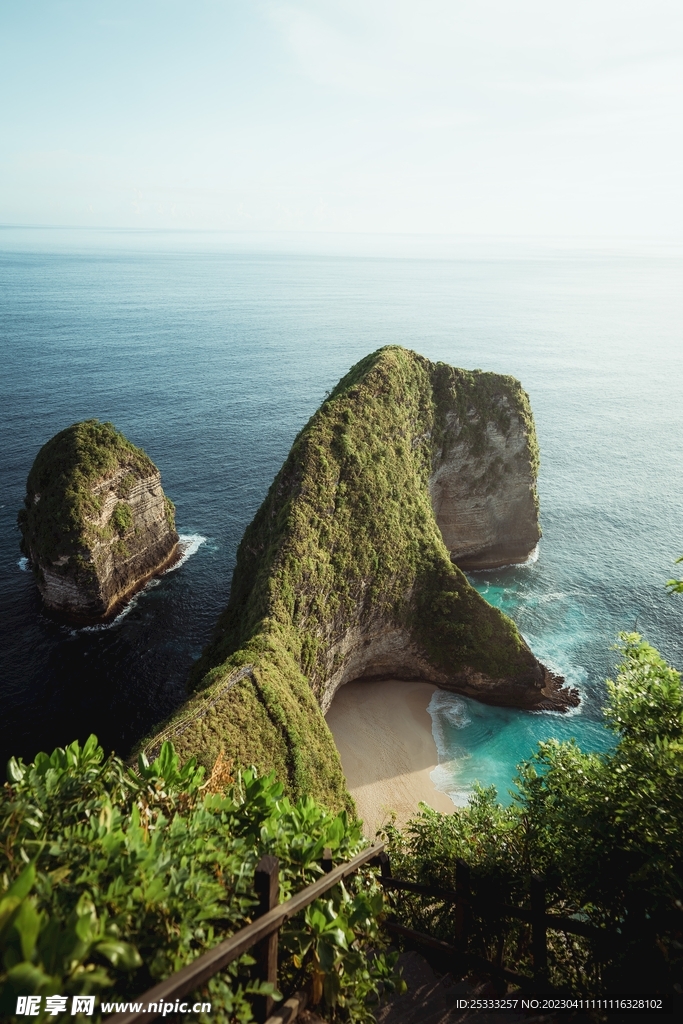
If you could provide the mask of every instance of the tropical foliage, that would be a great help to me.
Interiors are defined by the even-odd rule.
[[[683,982],[683,694],[680,675],[635,633],[621,635],[622,660],[616,680],[608,682],[607,725],[614,731],[615,745],[604,754],[583,753],[573,741],[540,743],[537,753],[520,768],[514,802],[507,808],[497,803],[495,789],[477,789],[466,810],[446,817],[424,807],[404,832],[389,827],[393,874],[450,888],[455,886],[455,864],[459,858],[470,864],[476,899],[470,950],[530,974],[531,956],[528,926],[506,922],[492,907],[497,902],[528,907],[530,874],[541,873],[546,881],[550,911],[593,924],[600,932],[594,941],[550,931],[550,981],[577,991],[664,991]],[[403,923],[447,940],[453,936],[454,920],[450,906],[402,896],[395,909]]]
[[[683,579],[672,579],[666,582],[667,587],[671,593],[683,593]],[[676,564],[683,562],[683,557],[676,559]]]
[[[358,827],[345,816],[330,814],[308,797],[291,804],[272,776],[260,778],[252,769],[232,779],[225,759],[219,759],[209,779],[192,758],[182,768],[171,744],[165,744],[153,765],[141,758],[136,772],[114,756],[105,759],[95,738],[37,756],[33,765],[11,760],[8,782],[0,794],[0,1019],[12,1019],[18,995],[96,994],[96,1002],[133,999],[250,921],[256,902],[253,886],[254,868],[264,853],[279,857],[281,901],[322,875],[322,849],[330,847],[336,861],[347,860],[363,846]],[[291,923],[282,936],[282,991],[306,986],[331,1020],[372,1021],[371,1007],[381,992],[400,984],[377,930],[383,900],[370,870],[364,870],[346,887],[339,885]],[[267,990],[255,980],[252,958],[247,955],[205,985],[197,997],[212,1003],[211,1021],[251,1021],[251,995]]]

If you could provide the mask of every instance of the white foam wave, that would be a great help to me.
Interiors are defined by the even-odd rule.
[[[528,566],[532,565],[538,561],[540,550],[540,546],[538,542],[525,561],[520,565],[524,566]]]
[[[552,592],[547,594],[541,595],[531,602],[537,605],[540,605],[565,599],[570,595],[564,592]]]
[[[527,598],[527,603],[532,607],[569,599],[573,598],[577,598],[581,599],[585,598],[585,592],[576,590],[564,592],[558,591]]]
[[[17,564],[20,570],[24,572],[29,571],[29,559],[26,557],[22,557],[18,560]]]
[[[556,717],[562,719],[566,719],[581,716],[583,713],[583,697],[580,690],[579,694],[580,700],[579,706],[571,707],[563,711],[559,710],[549,710],[531,711],[528,713]]]
[[[156,577],[149,580],[142,589],[135,594],[126,604],[118,615],[109,622],[69,630],[74,635],[85,632],[97,632],[113,628],[127,616],[137,604],[140,598],[149,590],[160,585],[160,579]],[[179,535],[179,546],[181,550],[181,557],[169,568],[160,575],[165,575],[183,565],[199,548],[202,544],[206,542],[207,538],[199,534]]]
[[[471,719],[468,713],[467,706],[463,698],[443,690],[435,690],[432,696],[427,709],[432,719],[432,733],[438,754],[439,764],[444,764],[452,758],[453,750],[452,743],[448,742],[445,729],[445,723],[456,729],[461,729],[471,724]]]
[[[457,807],[462,807],[466,806],[473,790],[467,787],[458,787],[454,777],[458,771],[460,764],[456,761],[446,761],[436,766],[430,774],[430,778],[436,790],[449,796],[453,804]]]
[[[529,711],[530,714],[557,716],[564,718],[574,717],[582,715],[584,703],[583,693],[589,677],[587,669],[583,666],[571,664],[567,669],[553,654],[548,648],[544,648],[540,639],[530,638],[522,632],[522,637],[541,662],[555,675],[563,677],[565,681],[565,685],[577,688],[579,692],[580,702],[578,706],[569,708],[564,711],[552,710]]]
[[[429,703],[428,710],[431,715],[440,714],[455,728],[463,728],[471,723],[466,703],[462,697],[447,691],[437,689],[433,693]]]
[[[181,566],[194,554],[198,551],[199,547],[207,541],[207,537],[197,534],[179,535],[179,547],[181,551],[181,557],[171,566],[164,572],[164,575],[177,569]]]
[[[538,543],[523,562],[515,562],[507,563],[490,568],[482,568],[471,570],[477,579],[481,576],[498,573],[503,569],[515,569],[528,568],[534,565],[538,560],[540,552],[540,545]],[[487,580],[483,580],[479,582],[489,585]],[[465,570],[467,576],[470,577],[470,570]]]
[[[110,629],[121,622],[137,604],[139,599],[145,591],[153,585],[157,585],[159,580],[150,580],[145,586],[131,598],[115,618],[108,622],[93,625],[74,628],[70,630],[72,635],[77,635],[81,633],[94,633]]]

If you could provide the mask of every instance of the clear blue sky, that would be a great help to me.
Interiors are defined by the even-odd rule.
[[[683,4],[678,0],[339,0],[15,0],[0,2],[0,223],[173,228],[506,234],[683,236]]]

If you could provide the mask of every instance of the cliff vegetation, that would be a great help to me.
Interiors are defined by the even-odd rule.
[[[368,355],[342,379],[299,435],[239,547],[229,604],[191,678],[192,699],[144,749],[154,757],[163,738],[171,738],[184,757],[195,754],[208,765],[223,748],[240,764],[257,763],[263,771],[274,770],[293,795],[309,793],[335,807],[349,806],[337,753],[323,717],[337,686],[353,677],[425,678],[490,701],[542,708],[564,691],[539,664],[511,620],[483,600],[452,561],[436,521],[429,493],[429,479],[449,443],[465,441],[475,460],[485,454],[494,430],[505,433],[522,422],[523,457],[534,498],[538,452],[528,400],[516,379],[478,371],[468,372],[433,363],[412,352],[393,346]]]
[[[115,531],[121,534],[131,522],[130,509],[124,502],[136,481],[157,472],[154,464],[144,451],[132,444],[109,422],[101,423],[94,419],[80,422],[58,433],[41,448],[28,475],[25,507],[19,514],[23,553],[37,563],[55,563],[62,558],[73,559],[72,568],[83,569],[78,557],[83,551],[105,535],[109,539]],[[102,511],[102,499],[92,487],[99,481],[114,475],[122,466],[126,471],[117,488],[121,499],[108,524],[101,528],[95,525]]]
[[[233,775],[231,763],[220,756],[209,775],[192,758],[183,765],[169,742],[151,765],[141,756],[135,771],[113,756],[106,759],[94,739],[37,756],[33,764],[10,760],[7,783],[0,792],[0,1015],[12,1020],[18,995],[94,994],[96,1021],[109,1015],[108,1004],[131,1000],[248,922],[255,906],[254,869],[264,852],[280,858],[280,900],[320,877],[322,850],[330,846],[335,862],[347,860],[363,845],[359,830],[346,813],[332,814],[307,796],[291,802],[271,775],[261,778],[251,769]],[[545,876],[548,911],[594,929],[591,937],[548,930],[548,980],[557,992],[596,997],[626,992],[634,996],[680,992],[683,976],[681,908],[683,901],[683,693],[680,675],[635,633],[622,636],[622,664],[608,688],[607,725],[614,731],[615,746],[603,754],[587,754],[571,743],[546,742],[520,768],[517,798],[511,807],[500,807],[494,789],[476,791],[468,807],[443,816],[425,807],[404,831],[387,828],[393,876],[454,890],[458,859],[469,863],[472,883],[467,950],[519,973],[531,974],[532,952],[528,923],[499,916],[495,903],[528,909],[532,873]],[[382,936],[382,916],[389,910],[405,925],[453,944],[455,923],[451,904],[402,892],[400,899],[382,894],[367,868],[285,926],[281,935],[279,975],[283,995],[304,987],[330,1022],[371,1022],[378,997],[403,988]],[[251,996],[269,990],[256,981],[253,960],[247,955],[188,999],[213,1003],[211,1015],[188,1015],[189,1021],[252,1021]],[[43,1003],[41,1020],[71,1020],[68,1008],[52,1017]],[[451,956],[440,968],[454,970]]]
[[[149,457],[109,424],[91,420],[74,424],[54,437],[39,451],[28,477],[25,504],[18,517],[24,554],[29,558],[46,606],[77,621],[98,621],[114,613],[117,607],[150,576],[174,558],[179,538],[175,530],[173,503],[163,494],[159,472]]]

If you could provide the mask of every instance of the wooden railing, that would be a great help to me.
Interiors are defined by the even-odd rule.
[[[325,875],[278,906],[279,864],[275,856],[263,856],[255,870],[255,889],[260,901],[254,921],[136,999],[141,1009],[118,1013],[107,1018],[106,1024],[135,1024],[168,1014],[163,1008],[194,991],[244,953],[255,947],[259,978],[277,985],[278,937],[282,925],[342,880],[370,862],[380,867],[380,882],[385,889],[415,893],[455,904],[455,941],[452,945],[389,920],[383,923],[387,931],[445,955],[453,961],[525,988],[547,989],[547,931],[553,929],[593,938],[604,937],[604,932],[584,922],[547,913],[543,879],[532,876],[529,909],[496,902],[487,902],[486,911],[502,917],[514,918],[530,923],[532,931],[533,977],[506,970],[501,964],[467,952],[471,915],[476,903],[472,890],[469,867],[463,860],[456,863],[456,889],[452,890],[392,877],[384,842],[368,848],[349,861],[334,868],[330,851],[324,851],[322,865]],[[297,992],[275,1010],[272,996],[256,996],[254,1009],[257,1020],[269,1024],[289,1024],[305,1008],[306,996]]]
[[[256,867],[255,886],[260,901],[254,921],[136,999],[141,1009],[118,1013],[107,1018],[106,1024],[133,1024],[151,1021],[164,1014],[164,1004],[173,1004],[192,992],[254,946],[261,979],[277,985],[278,934],[282,925],[338,883],[384,852],[384,844],[380,843],[366,849],[349,861],[334,868],[330,851],[324,851],[322,865],[325,875],[278,906],[279,864],[276,857],[264,856]],[[286,1024],[296,1019],[299,1012],[305,1008],[305,995],[297,993],[273,1011],[272,997],[259,997],[254,1009],[257,1019],[268,1024]],[[149,1010],[149,1006],[156,1006],[158,1010]]]
[[[384,888],[427,896],[455,905],[455,946],[389,920],[383,925],[387,930],[451,957],[457,957],[463,962],[490,975],[526,987],[547,988],[548,947],[547,942],[547,930],[556,930],[595,939],[606,937],[604,931],[589,924],[572,918],[547,913],[544,879],[537,875],[532,875],[530,889],[530,908],[518,907],[494,901],[485,901],[486,914],[516,919],[529,923],[532,931],[533,978],[504,969],[501,962],[497,963],[467,952],[471,914],[477,903],[472,890],[469,866],[462,860],[456,861],[456,889],[452,890],[391,877],[390,859],[383,849],[377,858],[381,873],[380,881]]]

